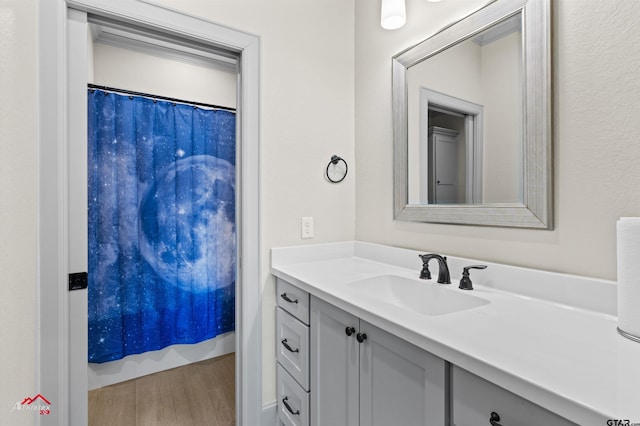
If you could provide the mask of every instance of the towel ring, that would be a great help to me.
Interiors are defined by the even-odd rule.
[[[326,171],[326,176],[329,181],[333,183],[338,183],[344,180],[348,172],[348,165],[346,161],[342,158],[336,155],[332,155],[331,159],[327,166]],[[335,173],[337,174],[331,173],[330,175],[330,169],[333,164],[333,169],[336,169],[336,167],[339,162],[343,162],[345,167],[343,173],[338,169]]]

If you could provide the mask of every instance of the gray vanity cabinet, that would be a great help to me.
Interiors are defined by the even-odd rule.
[[[341,425],[349,426],[381,424],[386,425],[445,425],[445,361],[427,352],[326,302],[311,296],[310,335],[310,410],[312,426]]]
[[[286,426],[368,426],[375,425],[430,426],[470,426],[494,424],[527,426],[569,426],[573,423],[509,391],[427,352],[391,333],[375,326],[282,280],[277,278],[278,305],[276,309],[277,361],[278,424]]]

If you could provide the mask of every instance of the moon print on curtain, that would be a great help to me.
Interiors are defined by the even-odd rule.
[[[141,97],[127,96],[90,89],[88,94],[89,128],[88,140],[89,260],[89,362],[105,362],[175,344],[193,344],[235,329],[236,236],[235,211],[235,112],[211,110]]]

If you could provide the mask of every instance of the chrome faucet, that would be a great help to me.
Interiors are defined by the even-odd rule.
[[[450,277],[449,269],[447,263],[446,257],[436,254],[424,254],[419,256],[423,262],[423,266],[420,275],[420,279],[431,279],[431,273],[428,266],[429,261],[434,258],[438,260],[439,268],[438,273],[438,277],[437,282],[441,284],[451,284]]]

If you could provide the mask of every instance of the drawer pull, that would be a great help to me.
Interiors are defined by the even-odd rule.
[[[287,296],[286,292],[281,294],[281,298],[290,303],[298,303],[298,299],[292,299]]]
[[[356,331],[354,327],[346,327],[345,332],[347,336],[350,336]]]
[[[491,412],[489,422],[490,420],[490,425],[495,426],[501,426],[501,424],[497,422],[501,421],[500,420],[500,417],[498,413],[494,412]]]
[[[293,353],[298,353],[299,351],[299,349],[294,349],[287,343],[287,339],[286,338],[281,341],[281,342],[284,347],[288,350]]]
[[[360,343],[365,342],[363,341],[367,339],[367,335],[364,333],[357,333],[356,337],[358,342]]]
[[[282,401],[286,409],[293,415],[299,415],[301,411],[297,410],[294,412],[290,405],[287,402],[289,397],[285,396]]]

